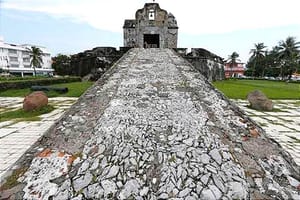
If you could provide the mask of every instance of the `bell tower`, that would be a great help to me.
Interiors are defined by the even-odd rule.
[[[154,1],[151,3],[146,3],[142,9],[137,10],[135,15],[135,19],[129,20],[125,20],[123,28],[124,34],[124,46],[127,47],[152,48],[177,48],[178,30],[177,22],[174,16],[166,11],[160,8],[159,4]]]

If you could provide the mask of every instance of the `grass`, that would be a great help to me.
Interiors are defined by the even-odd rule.
[[[294,140],[296,140],[292,142],[296,143],[300,143],[300,140],[298,138],[291,136],[287,136]]]
[[[60,84],[50,85],[52,87],[67,87],[69,91],[67,93],[61,94],[57,92],[53,91],[45,92],[46,93],[48,97],[78,97],[82,95],[94,82],[86,81],[88,82],[80,82],[64,83]],[[28,94],[32,92],[29,87],[24,89],[10,89],[5,91],[1,91],[0,93],[0,97],[24,97]]]
[[[53,106],[49,105],[45,106],[40,109],[29,112],[27,112],[22,109],[0,113],[0,122],[11,120],[24,121],[36,121],[40,120],[39,115],[45,114],[50,112],[54,110],[55,109]]]
[[[246,99],[248,93],[255,90],[259,90],[263,92],[268,98],[273,99],[288,99],[299,100],[300,98],[300,84],[294,83],[288,83],[275,81],[257,80],[226,80],[224,81],[218,81],[213,83],[213,84],[216,88],[224,93],[228,98],[235,99]]]
[[[18,178],[22,176],[27,170],[29,168],[23,167],[22,168],[14,170],[12,174],[12,175],[9,176],[6,180],[4,184],[0,187],[0,191],[6,190],[11,188],[15,186],[19,183],[18,180]]]
[[[296,102],[291,103],[296,106],[300,106],[300,101]]]

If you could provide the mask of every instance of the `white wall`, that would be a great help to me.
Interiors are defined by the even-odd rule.
[[[30,58],[28,48],[32,48],[30,47],[36,45],[17,45],[4,43],[1,39],[0,44],[0,67],[4,70],[9,70],[10,72],[21,73],[33,73],[33,69],[30,65]],[[46,48],[37,46],[37,47],[41,49],[44,54],[42,58],[43,62],[41,68],[36,68],[38,72],[42,73],[46,73],[53,72],[50,52],[48,52]]]

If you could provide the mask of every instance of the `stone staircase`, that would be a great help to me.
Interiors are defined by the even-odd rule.
[[[290,157],[278,144],[266,137],[264,132],[240,110],[209,84],[202,75],[183,59],[170,49],[132,49],[126,54],[100,79],[79,100],[19,162],[19,168],[26,168],[26,172],[18,179],[20,183],[12,188],[1,192],[1,198],[48,199],[146,199],[293,199],[300,199],[299,190],[299,168]]]

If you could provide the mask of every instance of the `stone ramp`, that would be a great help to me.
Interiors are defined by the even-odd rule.
[[[270,198],[289,199],[299,199],[299,169],[288,154],[283,151],[281,147],[266,137],[262,131],[235,106],[226,99],[218,92],[191,66],[170,49],[132,49],[86,93],[80,99],[32,150],[33,160],[27,163],[25,158],[20,163],[20,167],[28,165],[28,171],[19,179],[20,184],[14,188],[2,192],[2,197],[33,199],[198,199],[266,199]]]

